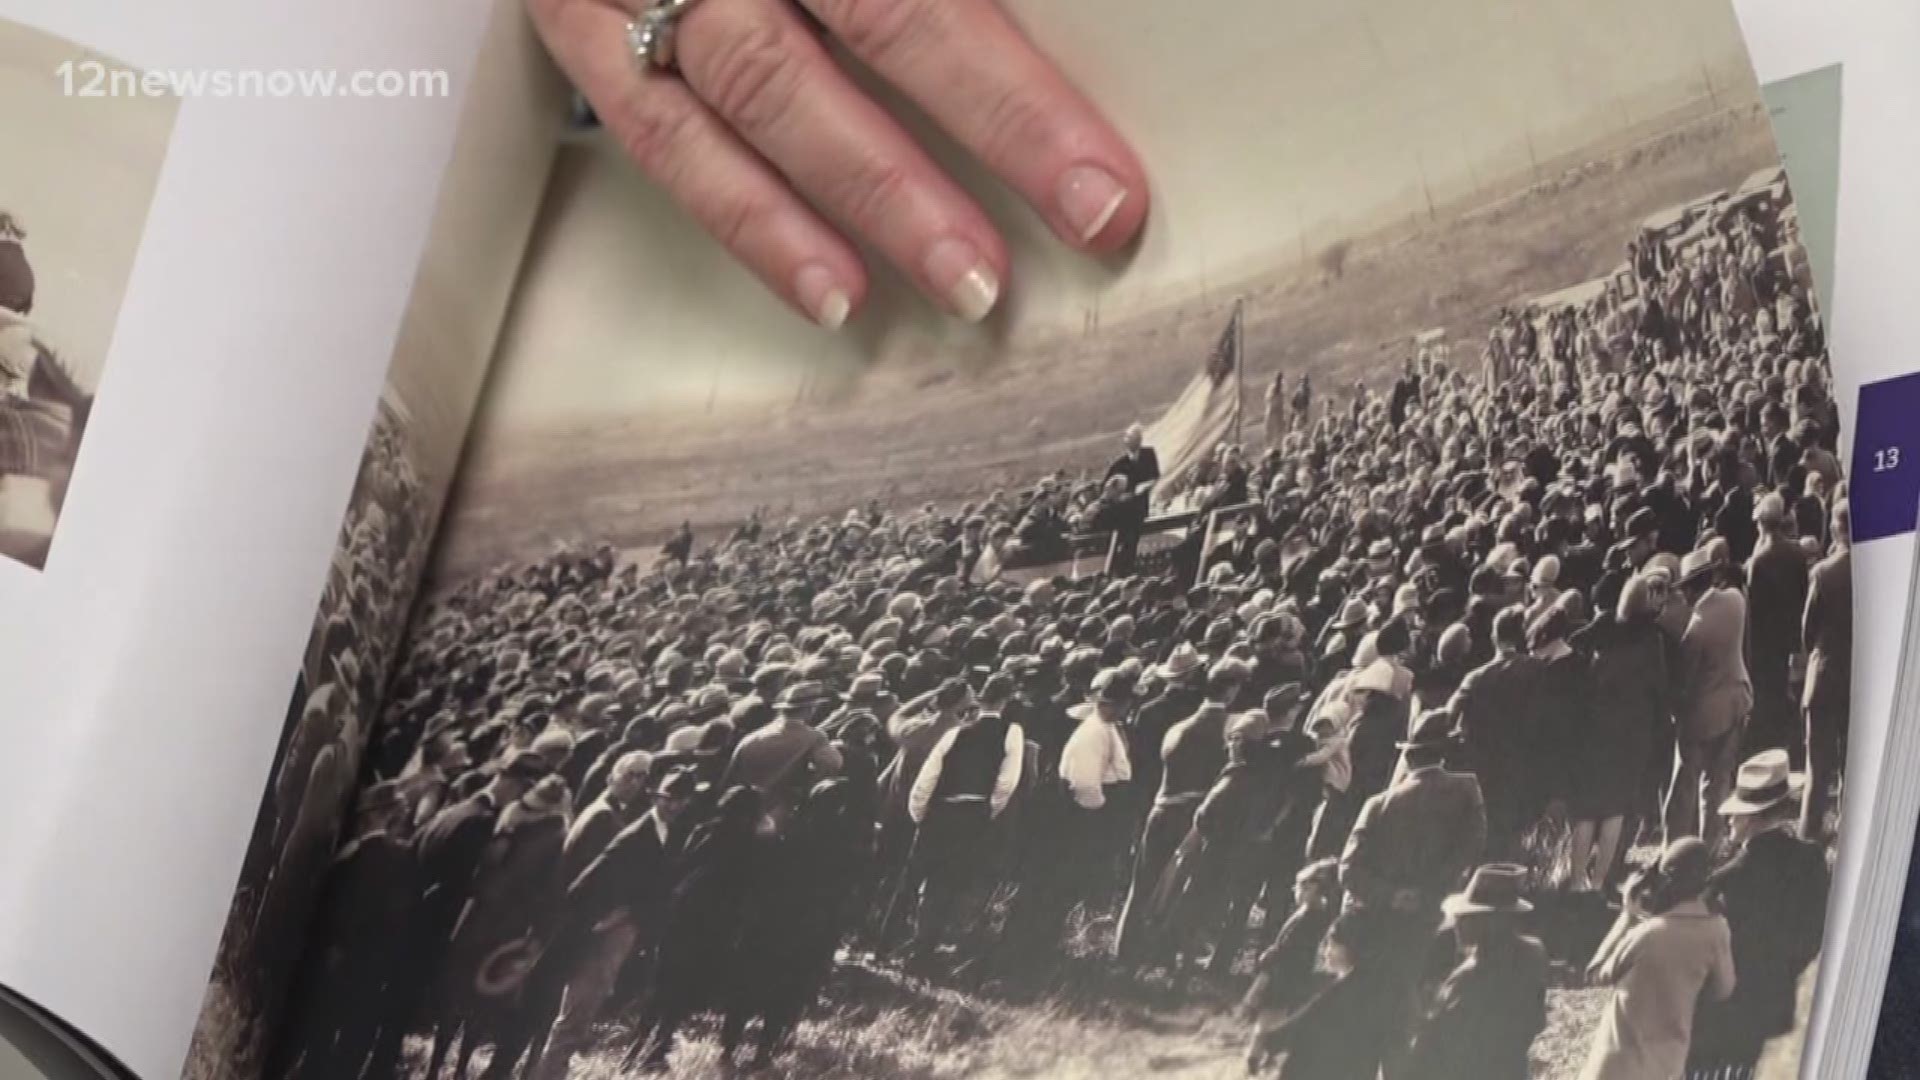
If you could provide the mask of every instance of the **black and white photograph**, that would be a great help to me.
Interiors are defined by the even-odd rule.
[[[0,124],[8,132],[7,164],[0,168],[0,558],[38,570],[45,566],[101,379],[119,310],[168,144],[178,101],[168,96],[85,99],[66,94],[56,74],[61,64],[84,61],[91,55],[73,44],[0,19]]]
[[[1791,190],[1730,10],[1717,0],[1596,5],[1297,0],[1261,34],[1181,12],[1176,65],[1144,72],[1130,115],[1159,200],[1138,253],[1095,276],[1037,272],[985,329],[947,332],[907,315],[835,337],[759,301],[726,320],[693,295],[721,259],[601,141],[564,149],[422,597],[388,678],[330,648],[295,704],[341,725],[379,693],[357,796],[265,1074],[275,1080],[588,1080],[656,1076],[1667,1080],[1796,1077],[1825,920],[1846,748],[1852,627],[1847,483],[1825,335]],[[342,556],[402,543],[406,520],[358,498]],[[378,582],[343,566],[327,611],[389,627]],[[350,785],[320,742],[290,744],[281,783]],[[285,812],[272,848],[283,863],[327,856]],[[401,485],[404,467],[370,460],[365,493]],[[1115,3],[1122,30],[1166,6]]]

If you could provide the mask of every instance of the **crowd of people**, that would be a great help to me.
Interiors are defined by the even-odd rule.
[[[1768,1040],[1793,1029],[1796,985],[1819,949],[1850,669],[1848,513],[1822,336],[1778,221],[1721,213],[1698,243],[1636,240],[1631,278],[1576,306],[1502,312],[1478,372],[1416,358],[1391,387],[1317,400],[1303,377],[1260,452],[1228,446],[1198,483],[1203,511],[1247,506],[1215,535],[1077,576],[1043,572],[1085,531],[1141,532],[1159,470],[1134,438],[1105,477],[1053,475],[958,506],[862,507],[814,520],[753,520],[705,542],[684,528],[649,566],[625,563],[611,546],[569,548],[462,582],[419,615],[370,751],[373,776],[332,874],[324,947],[309,959],[303,1027],[282,1048],[283,1075],[395,1078],[405,1055],[426,1054],[426,1080],[465,1076],[477,1048],[492,1047],[484,1075],[559,1080],[597,1051],[649,1070],[668,1066],[687,1021],[715,1013],[723,1053],[777,1054],[848,948],[917,976],[1035,993],[1146,982],[1241,1000],[1256,1074],[1316,1078],[1526,1078],[1552,984],[1614,987],[1581,1075],[1640,1080],[1747,1076]]]

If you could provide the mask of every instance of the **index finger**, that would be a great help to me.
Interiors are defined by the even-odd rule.
[[[1149,199],[1145,171],[1122,137],[1048,59],[1041,55],[993,0],[800,0],[831,33],[883,77],[903,91],[948,132],[1023,195],[1065,241],[1095,252],[1111,252],[1131,242],[1145,221]]]

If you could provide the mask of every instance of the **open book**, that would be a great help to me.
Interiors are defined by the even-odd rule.
[[[301,32],[200,1],[131,13],[97,0],[0,0],[0,71],[16,154],[0,173],[0,639],[0,759],[0,987],[44,1037],[14,1043],[151,1078],[703,1076],[757,1058],[785,1076],[1371,1076],[1794,1075],[1809,1034],[1840,829],[1870,753],[1845,756],[1853,626],[1844,422],[1862,374],[1828,353],[1819,277],[1832,258],[1833,154],[1783,162],[1733,9],[1722,0],[1628,0],[1602,5],[1231,0],[1191,18],[1150,2],[1007,4],[1139,146],[1156,184],[1147,236],[1112,265],[1070,257],[1002,190],[927,135],[1010,232],[1019,278],[985,327],[957,327],[884,278],[863,317],[837,336],[796,321],[592,133],[562,133],[568,98],[514,4],[344,2],[301,14]],[[62,64],[109,73],[207,63],[447,73],[447,96],[306,99],[74,93]]]

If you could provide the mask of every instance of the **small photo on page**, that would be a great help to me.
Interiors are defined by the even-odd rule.
[[[99,388],[119,311],[177,111],[178,98],[129,84],[129,69],[105,61],[68,41],[0,19],[0,138],[7,148],[0,160],[0,556],[39,570],[45,566]]]

